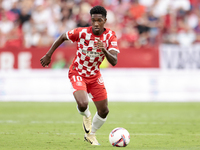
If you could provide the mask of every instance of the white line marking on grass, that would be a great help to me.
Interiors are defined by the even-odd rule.
[[[82,122],[80,121],[26,121],[28,122],[24,121],[26,122],[15,120],[0,120],[0,124],[7,123],[13,124],[17,123],[21,123],[36,124],[82,124]],[[105,123],[110,124],[144,124],[144,125],[148,124],[157,125],[157,124],[164,125],[162,124],[171,125],[169,124],[174,125],[178,124],[181,125],[200,125],[200,123],[184,122],[109,122],[109,121]]]
[[[130,135],[135,136],[171,136],[174,134],[170,134],[156,133],[130,133]],[[33,132],[30,134],[47,134],[47,135],[49,134],[54,135],[52,134],[61,135],[84,135],[84,133],[61,133],[45,132],[46,133],[40,132]],[[14,135],[17,133],[11,132],[0,132],[0,135]],[[108,136],[110,134],[108,133],[109,134],[104,133],[96,133],[96,135]],[[184,134],[187,135],[200,136],[200,134],[196,133],[198,134]],[[21,134],[23,134],[22,132]]]
[[[160,136],[167,136],[172,134],[168,134],[156,133],[130,133],[130,135],[136,135],[147,136],[151,136],[155,135]],[[69,133],[72,135],[83,135],[80,133]],[[97,133],[95,134],[98,135],[107,135],[109,134]]]
[[[172,134],[168,134],[154,133],[130,133],[130,135],[134,135],[145,136],[168,136]],[[49,134],[64,135],[84,135],[84,133],[59,133],[45,132],[46,133],[40,132],[35,132],[35,134]],[[0,134],[4,134],[9,135],[7,134],[11,135],[12,133],[12,135],[16,133],[10,132],[0,132]],[[96,133],[96,135],[102,135],[105,136],[110,134],[100,133]],[[21,134],[23,134],[22,132]],[[32,132],[31,134],[33,134]]]
[[[7,134],[11,135],[14,135],[16,133],[6,132],[0,132],[0,134],[2,134],[9,135]]]
[[[53,123],[59,124],[63,123],[66,124],[79,124],[83,122],[68,121],[32,121],[29,123],[34,124],[41,124],[45,123],[50,124],[55,124]]]
[[[130,135],[137,136],[173,136],[173,134],[169,134],[157,133],[130,133]],[[33,132],[30,134],[49,134],[54,135],[52,134],[61,135],[84,135],[84,133],[60,133],[56,132],[58,133],[50,132],[43,132],[45,133],[41,132]],[[14,135],[17,133],[13,132],[0,132],[0,135]],[[100,132],[96,133],[96,135],[108,136],[110,134],[108,133],[109,134],[103,133],[98,133]],[[200,133],[196,133],[198,134],[185,134],[185,135],[200,136]],[[21,134],[23,134],[22,132]]]
[[[127,123],[121,122],[108,122],[108,124],[162,124],[160,125],[167,124],[173,124],[171,125],[175,124],[190,125],[200,125],[200,123],[194,123],[190,122],[192,123],[186,122],[125,122]]]
[[[8,120],[0,120],[0,123],[20,123],[20,121]]]
[[[139,135],[144,136],[142,135],[147,136],[154,136],[152,135],[161,136],[169,136],[173,134],[169,134],[155,133],[130,133],[130,135]]]
[[[63,124],[61,123],[68,124],[80,124],[83,122],[79,121],[81,122],[69,121],[24,121],[26,122],[21,121],[9,120],[0,120],[0,124],[7,123],[13,124],[17,123],[21,123],[36,124],[46,124],[44,123],[49,124]]]

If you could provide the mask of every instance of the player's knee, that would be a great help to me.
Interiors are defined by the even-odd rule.
[[[109,112],[109,109],[107,107],[98,111],[98,115],[103,118],[106,118]]]
[[[78,105],[78,109],[82,112],[84,112],[86,110],[88,106],[88,102],[79,102]]]

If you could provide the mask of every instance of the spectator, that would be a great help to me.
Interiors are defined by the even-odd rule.
[[[18,16],[19,18],[20,12],[19,5],[19,1],[15,1],[13,4],[11,9],[10,10],[14,15],[15,13],[16,18],[14,19],[17,20]]]
[[[148,44],[149,36],[150,27],[148,23],[149,23],[145,14],[144,16],[137,20],[136,25],[137,23],[136,28],[138,29],[139,35],[139,40],[138,38],[139,42],[139,45],[142,45],[143,46]]]
[[[175,27],[170,27],[167,31],[167,32],[163,34],[163,41],[161,42],[168,44],[178,44],[177,37],[177,28]]]
[[[138,1],[139,0],[132,0],[132,3],[130,7],[129,12],[131,17],[136,20],[140,18],[145,14],[146,8],[145,6],[140,4]]]
[[[5,16],[6,16],[8,20],[12,21],[13,22],[17,19],[17,15],[11,11],[9,9],[8,11],[3,8],[0,8],[0,13],[1,11],[0,16],[0,21],[4,15]]]
[[[194,9],[196,8],[192,9],[189,11],[188,12],[186,16],[186,21],[189,26],[194,29],[198,24],[198,17],[196,9]]]
[[[149,32],[149,40],[150,44],[155,44],[158,37],[159,35],[161,25],[162,27],[161,20],[159,18],[154,16],[152,10],[151,10],[147,12],[147,16],[148,26],[150,27]]]
[[[199,9],[200,5],[200,1],[198,0],[190,0],[192,10],[194,8],[195,8]]]
[[[25,22],[30,20],[31,16],[31,15],[28,9],[26,8],[22,8],[19,14],[19,19],[18,20],[21,27]]]
[[[33,8],[32,17],[32,18],[35,24],[36,29],[40,32],[41,32],[46,29],[47,25],[53,21],[51,20],[52,18],[50,9],[45,7],[43,4],[39,3],[37,4],[36,2],[36,6],[34,10]]]
[[[120,47],[126,48],[131,47],[137,47],[137,48],[141,46],[138,40],[139,40],[139,33],[137,29],[133,26],[131,25],[133,24],[127,24],[124,28],[123,30],[123,34],[121,38],[120,39]]]
[[[190,46],[195,42],[196,38],[196,36],[193,30],[187,25],[185,25],[183,29],[179,31],[177,35],[177,39],[178,43],[182,46]]]
[[[83,14],[81,14],[79,18],[81,19],[78,20],[77,27],[87,27],[91,25],[89,22],[89,19],[87,18],[88,17]]]
[[[13,3],[17,2],[19,0],[2,0],[0,1],[3,9],[7,11],[10,11],[12,9]]]
[[[11,36],[11,32],[14,28],[14,23],[8,19],[9,18],[5,15],[7,14],[3,14],[1,17],[0,26],[0,47],[4,47],[6,42],[7,42],[8,38],[9,37]]]
[[[37,30],[35,26],[35,24],[32,18],[30,18],[30,20],[26,22],[22,25],[22,31],[24,35],[24,46],[27,48],[35,46],[38,46],[39,40],[41,36],[39,32]]]
[[[114,30],[119,38],[119,44],[124,47],[131,46],[138,47],[146,45],[151,47],[160,42],[175,44],[180,44],[186,35],[192,36],[194,33],[196,38],[196,43],[200,42],[199,30],[200,10],[199,11],[200,2],[197,0],[176,0],[111,0],[104,0],[101,1],[97,0],[74,0],[76,1],[68,0],[0,0],[0,43],[1,47],[5,46],[8,39],[7,34],[15,33],[16,37],[21,37],[25,47],[48,45],[47,39],[50,40],[57,38],[60,34],[76,27],[81,27],[90,26],[90,21],[88,16],[86,15],[92,6],[97,5],[103,5],[107,8],[108,16],[107,26]],[[16,20],[18,20],[21,25],[14,27],[14,26]],[[20,35],[20,27],[22,27],[22,35]],[[68,45],[66,41],[62,46]],[[187,29],[184,27],[188,25]],[[41,41],[45,43],[43,45]]]
[[[45,29],[40,32],[40,36],[37,46],[42,47],[47,47],[52,43],[54,42],[54,38],[48,34],[47,26]]]
[[[110,8],[114,13],[116,17],[116,20],[114,21],[118,22],[115,24],[120,24],[118,23],[122,24],[125,23],[125,17],[128,16],[128,11],[131,5],[131,2],[128,0],[119,0],[118,4],[113,7]]]
[[[21,29],[19,27],[18,21],[17,23],[16,21],[12,30],[10,32],[6,37],[7,41],[6,40],[5,46],[15,47],[19,47],[23,46],[23,37]]]
[[[200,43],[200,17],[198,20],[198,24],[195,28],[194,30],[196,34],[196,41],[194,42],[199,43]]]

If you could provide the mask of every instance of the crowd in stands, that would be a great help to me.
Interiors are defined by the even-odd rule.
[[[115,31],[119,41],[119,46],[125,48],[132,47],[139,48],[143,46],[154,46],[161,43],[174,44],[178,44],[182,46],[189,46],[192,44],[200,42],[200,0],[0,0],[0,48],[8,46],[19,46],[28,48],[31,47],[49,47],[59,35],[71,29],[78,27],[85,27],[91,25],[89,11],[93,6],[98,5],[104,6],[107,10],[107,22],[105,26]],[[69,42],[65,42],[63,46],[67,45]]]

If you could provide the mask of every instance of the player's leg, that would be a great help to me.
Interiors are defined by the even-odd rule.
[[[90,112],[89,109],[88,101],[89,103],[87,92],[86,84],[83,78],[76,73],[75,71],[71,70],[70,69],[69,75],[70,83],[71,81],[74,90],[73,94],[77,103],[77,109],[80,114],[83,115],[83,128],[86,133],[90,133],[91,131],[91,121],[92,117]]]
[[[74,91],[74,96],[76,100],[77,104],[77,109],[80,114],[83,115],[83,128],[85,132],[86,134],[87,132],[87,134],[91,132],[91,124],[92,116],[90,110],[89,112],[89,107],[88,102],[89,102],[87,94],[87,92],[83,90],[79,90],[75,92]]]
[[[83,90],[79,90],[74,92],[74,97],[77,103],[77,108],[80,114],[81,114],[88,117],[89,114],[90,116],[90,113],[88,111],[88,103],[89,101],[87,96],[87,92]]]
[[[90,134],[85,134],[85,136],[84,138],[93,145],[99,145],[98,140],[97,142],[95,134],[98,129],[104,124],[107,118],[108,112],[109,114],[108,103],[107,96],[107,92],[104,85],[103,81],[101,77],[101,75],[100,75],[95,79],[93,80],[97,82],[93,82],[87,86],[88,90],[89,95],[90,94],[93,101],[97,109],[97,111],[93,118],[92,123],[92,129]]]
[[[107,99],[100,101],[94,101],[94,103],[97,109],[97,111],[93,118],[92,122],[92,126],[91,133],[89,134],[85,134],[84,139],[85,137],[85,140],[89,142],[93,145],[100,145],[96,138],[95,134],[97,130],[101,128],[101,127],[105,122],[107,118],[107,116],[109,112]]]
[[[108,106],[108,102],[106,98],[105,100],[99,101],[94,101],[94,103],[97,109],[97,111],[93,118],[92,125],[92,129],[91,134],[95,134],[98,129],[100,129],[100,128],[105,122],[107,118],[107,116],[109,112]]]

